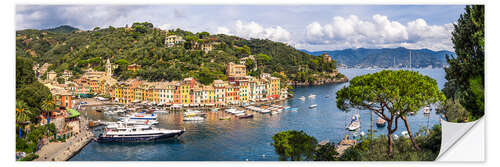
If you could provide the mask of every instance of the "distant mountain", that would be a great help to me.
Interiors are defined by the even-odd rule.
[[[55,28],[47,29],[44,30],[51,32],[58,33],[72,33],[73,31],[77,31],[80,29],[67,25],[63,25]]]
[[[427,67],[440,68],[447,65],[445,56],[448,55],[455,56],[456,53],[444,50],[440,51],[434,51],[427,49],[409,49],[402,47],[396,48],[368,49],[365,48],[324,51],[316,51],[312,52],[305,50],[300,51],[317,56],[326,53],[332,57],[332,59],[336,60],[338,64],[342,64],[341,66],[365,68],[366,67],[380,67],[384,68],[391,67],[408,67],[410,63],[410,50],[411,52],[411,66],[414,68],[425,68]]]

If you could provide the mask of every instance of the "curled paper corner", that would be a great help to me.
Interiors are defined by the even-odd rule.
[[[465,135],[480,121],[485,118],[484,117],[482,118],[472,122],[463,123],[459,123],[449,122],[442,119],[441,118],[442,132],[442,136],[441,143],[440,152],[436,159],[438,161],[440,161],[442,156],[447,153],[448,150],[452,147]]]

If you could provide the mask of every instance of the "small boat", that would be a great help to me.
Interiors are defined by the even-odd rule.
[[[353,115],[350,125],[348,127],[349,130],[352,131],[359,129],[361,124],[360,123],[360,115],[358,114],[354,114],[356,115]]]
[[[314,104],[308,107],[311,109],[318,107],[317,106],[317,104]]]
[[[153,114],[137,113],[129,115],[126,117],[129,118],[131,120],[157,120],[157,115]]]
[[[378,127],[384,127],[386,123],[386,120],[383,119],[379,117],[377,120],[376,125]]]
[[[325,98],[329,98],[328,94],[326,97],[325,95]]]
[[[430,114],[431,110],[430,105],[427,106],[423,108],[425,109],[423,110],[424,114]]]
[[[222,117],[218,119],[220,120],[231,120],[231,117],[227,116],[229,117]]]
[[[315,98],[317,96],[313,94],[311,94],[307,97],[310,98]]]
[[[413,115],[414,115],[414,112],[412,111],[408,114]]]
[[[271,111],[267,109],[263,109],[262,111],[261,109],[261,113],[266,114],[267,113],[271,113]]]
[[[203,113],[201,111],[197,110],[186,110],[188,111],[184,112],[184,116],[189,116],[187,117],[192,116],[200,115]]]
[[[297,99],[302,100],[304,101],[306,98],[303,96],[302,96]]]
[[[245,115],[238,116],[236,116],[240,119],[253,118],[253,114],[243,114]]]
[[[198,116],[187,116],[189,117],[184,117],[184,119],[182,120],[187,121],[203,121],[205,118]]]

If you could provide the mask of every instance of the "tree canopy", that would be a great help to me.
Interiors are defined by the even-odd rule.
[[[293,161],[308,160],[312,160],[314,157],[315,149],[317,144],[317,140],[313,137],[307,135],[305,132],[301,131],[289,130],[291,131],[286,131],[280,132],[272,136],[273,141],[272,146],[274,146],[276,152],[279,156],[279,160],[287,160],[289,159]]]
[[[244,39],[239,37],[220,34],[214,35],[207,32],[194,33],[179,29],[165,31],[154,27],[152,23],[144,22],[142,23],[133,23],[131,27],[119,27],[99,28],[89,31],[74,31],[70,33],[57,33],[41,30],[24,30],[16,31],[16,55],[30,60],[41,65],[45,63],[53,64],[52,68],[57,73],[61,73],[65,70],[70,70],[75,75],[81,75],[87,67],[103,72],[107,59],[119,66],[113,70],[113,75],[120,80],[138,77],[150,81],[169,81],[187,77],[193,77],[206,83],[218,79],[224,79],[225,65],[231,62],[239,63],[239,59],[251,55],[255,55],[255,61],[248,65],[256,64],[259,68],[249,68],[248,73],[256,76],[261,73],[284,72],[290,80],[297,80],[297,73],[307,70],[310,74],[335,71],[335,62],[325,62],[319,57],[307,54],[285,44],[268,40],[256,39]],[[169,48],[165,43],[165,37],[176,34],[186,41]],[[212,43],[214,50],[206,52],[194,47],[196,42]],[[128,71],[126,67],[132,64],[141,65],[142,69],[136,72]]]
[[[452,34],[452,40],[456,54],[456,57],[447,56],[449,67],[445,68],[447,82],[443,90],[448,98],[455,98],[459,99],[460,103],[470,114],[471,120],[479,119],[484,113],[484,33],[484,5],[468,5],[465,9],[465,13],[461,14],[454,27]],[[455,112],[455,110],[451,110],[448,112]]]
[[[32,69],[32,62],[28,59],[23,58],[19,57],[16,57],[16,102],[21,103],[25,111],[31,111],[27,114],[29,121],[34,122],[38,122],[37,117],[42,110],[42,105],[45,100],[51,100],[52,96],[49,89],[38,81],[35,76],[34,72]]]
[[[424,106],[438,102],[444,102],[445,98],[444,94],[438,89],[436,80],[430,77],[422,75],[415,71],[399,70],[397,71],[385,70],[378,72],[354,77],[350,82],[348,86],[337,91],[337,107],[344,111],[348,111],[352,108],[365,109],[372,111],[381,118],[387,121],[388,125],[387,127],[389,140],[388,145],[388,154],[392,153],[392,134],[398,129],[398,118],[403,120],[411,138],[414,143],[410,128],[406,117],[412,112],[416,113]]]

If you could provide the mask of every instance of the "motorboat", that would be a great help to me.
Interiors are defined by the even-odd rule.
[[[424,114],[430,114],[431,110],[430,105],[427,106],[423,108],[425,109],[423,110]]]
[[[310,98],[315,98],[317,96],[313,94],[311,94],[307,97]]]
[[[182,120],[187,121],[203,121],[205,118],[198,116],[187,116]]]
[[[156,120],[149,120],[131,119],[127,117],[122,117],[121,116],[120,121],[116,122],[118,123],[122,123],[128,125],[156,125],[160,123]]]
[[[244,114],[236,117],[238,117],[240,119],[253,118],[253,114]]]
[[[197,110],[186,110],[188,111],[184,112],[184,116],[195,116],[200,115],[203,113],[201,111]]]
[[[123,124],[112,124],[114,125],[109,125],[104,128],[104,133],[100,134],[97,139],[97,142],[133,142],[152,141],[156,141],[165,139],[174,138],[181,136],[186,130],[172,130],[160,128],[154,128],[149,125],[144,125],[130,126]]]
[[[376,126],[379,127],[384,127],[386,123],[386,120],[383,119],[379,117],[376,122]]]
[[[306,98],[303,96],[302,96],[297,99],[302,100],[304,101]]]
[[[358,114],[354,114],[356,115],[353,115],[350,125],[348,127],[349,130],[352,131],[359,129],[361,124],[360,123],[360,115]]]
[[[314,104],[308,107],[311,109],[318,107],[317,106],[317,104]]]
[[[140,113],[136,113],[134,114],[126,116],[131,120],[157,120],[157,115],[153,114],[155,113],[151,114]]]
[[[232,118],[229,116],[227,117],[222,117],[218,119],[220,120],[230,120]]]

